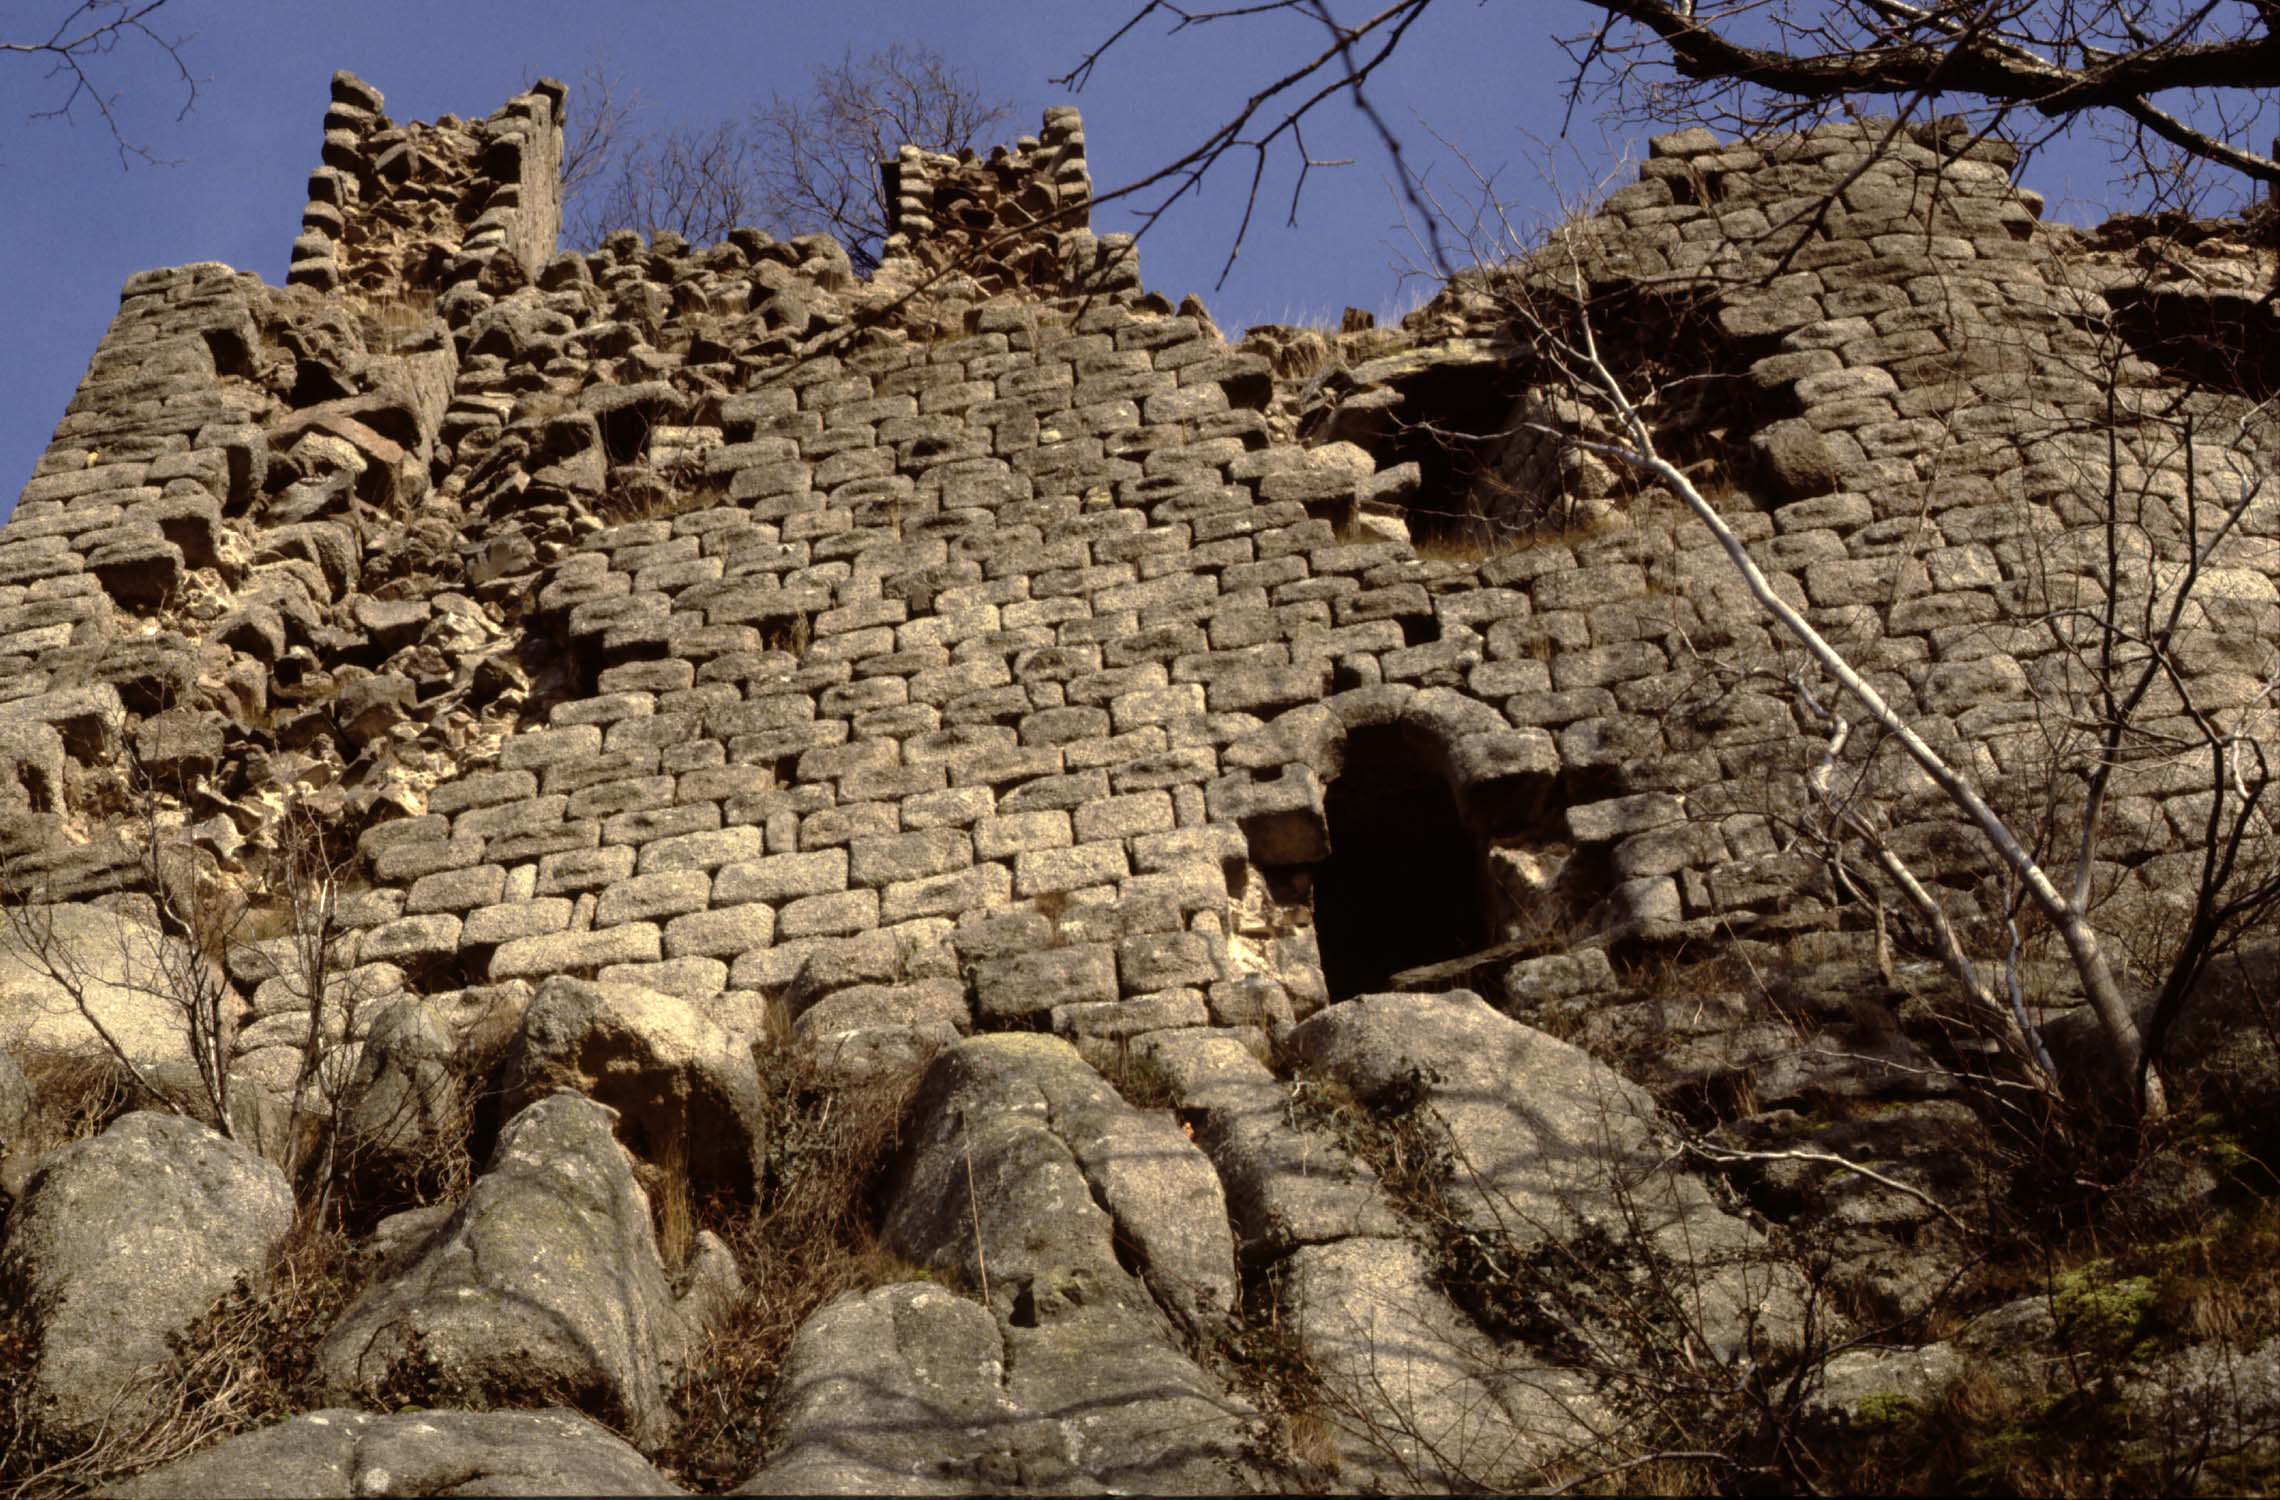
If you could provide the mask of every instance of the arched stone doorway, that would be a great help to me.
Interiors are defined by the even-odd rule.
[[[1487,878],[1492,857],[1510,858],[1514,848],[1557,844],[1559,761],[1548,733],[1512,727],[1496,709],[1456,691],[1381,684],[1347,691],[1289,711],[1226,750],[1227,775],[1210,792],[1211,817],[1240,827],[1250,856],[1234,936],[1256,951],[1252,964],[1284,981],[1305,1012],[1304,992],[1332,1001],[1384,989],[1402,972],[1487,952],[1530,920],[1511,909],[1513,892]],[[1291,965],[1299,952],[1312,984]]]

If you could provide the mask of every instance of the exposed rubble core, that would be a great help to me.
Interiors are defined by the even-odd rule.
[[[1705,528],[1630,477],[1533,429],[1582,419],[1513,330],[1513,302],[1588,292],[1612,359],[1645,382],[1690,369],[1653,415],[1773,580],[1944,753],[1995,789],[2049,787],[2050,738],[2086,689],[2039,620],[2108,559],[2087,510],[2119,485],[2138,497],[2128,567],[2173,567],[2183,490],[2268,461],[2265,267],[2216,229],[2049,227],[2005,144],[1923,129],[1871,162],[1880,124],[1736,144],[1697,130],[1657,139],[1638,179],[1528,262],[1465,273],[1400,327],[1227,344],[1202,310],[1144,289],[1130,237],[1093,233],[1081,120],[1062,107],[1010,150],[886,163],[895,217],[874,277],[825,236],[556,245],[565,90],[544,81],[485,120],[395,125],[377,88],[338,74],[286,287],[210,263],[137,274],[0,540],[0,873],[63,926],[150,924],[212,888],[275,918],[268,937],[213,954],[239,1001],[227,1061],[252,1099],[296,1098],[317,998],[295,964],[296,851],[328,851],[329,983],[372,1001],[342,1076],[391,1105],[344,1116],[378,1158],[460,1131],[475,1186],[372,1229],[377,1280],[322,1346],[330,1398],[388,1411],[414,1369],[440,1404],[578,1407],[514,1418],[319,1411],[184,1462],[184,1485],[286,1464],[341,1493],[373,1453],[482,1447],[498,1482],[639,1487],[674,1429],[673,1382],[741,1291],[729,1249],[701,1233],[687,1268],[662,1261],[642,1218],[672,1171],[721,1200],[765,1194],[776,1157],[753,1058],[841,1081],[925,1070],[876,1222],[907,1275],[833,1301],[800,1327],[748,1457],[746,1492],[1535,1486],[1605,1461],[1621,1384],[1577,1351],[1596,1324],[1484,1307],[1453,1292],[1452,1259],[1493,1240],[1527,1256],[1687,1264],[1685,1357],[1734,1368],[1796,1348],[1808,1300],[1757,1209],[1814,1196],[1785,1178],[1746,1205],[1672,1144],[1663,1110],[1772,1115],[1847,1099],[1847,1151],[1937,1175],[1979,1127],[1915,1040],[1836,1000],[1769,1022],[1726,993],[1675,1002],[1629,982],[1637,966],[1710,943],[1787,940],[1884,996],[1932,983],[1889,968],[1881,915],[1843,897],[1800,828],[1821,738],[1784,684],[1793,667]],[[2212,555],[2178,671],[2214,702],[2253,704],[2280,651],[2280,519],[2267,498]],[[2155,760],[2117,771],[2096,884],[2113,908],[2171,909],[2197,876],[2202,783]],[[1892,842],[1964,910],[1992,867],[1932,787],[1889,786]],[[94,1037],[12,959],[0,996],[0,1048]],[[1930,1243],[1942,1230],[1918,1202],[1831,1207],[1827,1243]],[[461,1043],[491,1051],[489,1086],[464,1099],[436,1060]],[[1927,1288],[1903,1247],[1860,1279],[1896,1305]],[[1332,1415],[1312,1448],[1274,1426],[1306,1390]],[[1864,1124],[1868,1104],[1925,1123],[1903,1149]],[[1416,1188],[1418,1140],[1446,1179]],[[45,1220],[13,1211],[9,1254]]]

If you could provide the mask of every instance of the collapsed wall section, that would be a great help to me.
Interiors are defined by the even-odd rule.
[[[335,74],[324,126],[322,165],[311,175],[301,234],[294,240],[287,282],[328,293],[346,287],[367,298],[428,296],[479,273],[493,250],[505,249],[527,275],[534,275],[554,253],[560,226],[564,87],[545,79],[485,120],[394,125],[379,90],[346,72]]]
[[[951,155],[907,145],[880,169],[889,215],[883,259],[913,259],[929,271],[955,265],[992,293],[1022,286],[1039,287],[1069,278],[1068,250],[1090,231],[1091,178],[1086,166],[1082,122],[1077,110],[1065,106],[1047,110],[1040,133],[981,155],[970,149]]]

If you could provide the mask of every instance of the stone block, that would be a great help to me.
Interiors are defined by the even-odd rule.
[[[1051,1011],[1052,1030],[1069,1037],[1119,1041],[1147,1033],[1212,1024],[1205,995],[1200,989],[1182,987],[1111,1002],[1090,1002],[1061,1005]]]
[[[956,916],[1005,904],[1012,899],[1013,876],[1003,864],[984,863],[956,872],[888,884],[881,893],[880,919],[892,923],[933,916]]]
[[[1070,891],[1090,886],[1113,883],[1131,874],[1127,853],[1121,841],[1080,844],[1069,848],[1028,851],[1015,856],[1015,881],[1018,894],[1024,898]]]
[[[732,862],[756,859],[762,855],[764,839],[759,827],[739,826],[666,836],[644,843],[639,849],[637,868],[642,875],[675,870],[711,871]]]
[[[1207,804],[1212,820],[1240,825],[1254,858],[1265,865],[1311,864],[1329,855],[1329,840],[1321,780],[1310,766],[1285,763],[1272,778],[1243,774],[1221,778],[1207,788]]]
[[[466,914],[461,936],[463,944],[474,946],[490,946],[521,938],[560,932],[568,927],[572,913],[572,901],[566,897],[542,897],[524,901],[512,901],[480,908]]]
[[[1005,1025],[1051,1014],[1058,1006],[1114,1003],[1119,997],[1113,948],[1104,942],[1015,954],[973,964],[973,979],[978,1017],[986,1024]]]
[[[757,901],[778,903],[796,898],[846,890],[849,879],[849,855],[843,847],[773,855],[761,859],[724,865],[715,874],[714,899],[724,905]]]
[[[765,904],[753,902],[693,912],[676,917],[665,925],[663,936],[664,951],[670,959],[694,956],[729,958],[769,946],[775,931],[775,909]]]
[[[504,888],[505,870],[501,865],[487,864],[431,874],[418,879],[407,893],[404,910],[409,916],[438,912],[463,912],[473,907],[489,905],[499,901]]]
[[[657,961],[661,952],[660,929],[653,923],[639,922],[581,932],[565,932],[514,939],[500,944],[492,956],[488,977],[494,981],[593,970],[611,965]]]
[[[536,779],[528,770],[506,770],[466,774],[436,786],[428,795],[428,812],[448,815],[474,808],[535,797],[540,792]]]
[[[636,856],[634,849],[621,846],[604,847],[550,854],[540,859],[536,893],[542,895],[561,895],[602,889],[633,875]]]
[[[1610,842],[1684,820],[1686,810],[1676,797],[1660,792],[1617,798],[1567,808],[1567,820],[1571,837],[1579,843]]]
[[[1086,804],[1075,811],[1074,828],[1077,840],[1086,843],[1123,839],[1140,835],[1170,831],[1177,825],[1169,792],[1158,790],[1115,797]]]
[[[973,860],[972,842],[964,831],[950,827],[890,835],[859,838],[850,842],[850,881],[857,886],[877,886],[955,872],[970,866]]]
[[[708,1001],[722,994],[728,987],[730,966],[717,958],[693,956],[644,963],[615,964],[602,968],[595,977],[601,982],[635,985],[693,1003]]]
[[[777,912],[777,935],[783,939],[845,935],[863,932],[879,924],[879,898],[876,890],[864,889],[805,896],[789,901]]]
[[[482,862],[486,846],[486,839],[477,835],[440,840],[407,841],[389,846],[376,855],[372,861],[375,875],[381,880],[392,883],[412,881],[433,873],[466,868]]]
[[[1135,995],[1187,986],[1201,986],[1219,977],[1219,967],[1212,952],[1211,941],[1202,933],[1177,931],[1138,934],[1122,941],[1117,950],[1119,980],[1126,995]]]
[[[702,910],[709,904],[711,880],[704,871],[683,869],[649,874],[639,874],[617,881],[600,891],[595,911],[595,922],[601,926],[666,917]]]

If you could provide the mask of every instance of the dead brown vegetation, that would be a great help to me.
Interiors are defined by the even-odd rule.
[[[659,1458],[660,1467],[682,1484],[703,1488],[735,1484],[751,1472],[762,1440],[761,1414],[799,1325],[834,1296],[928,1275],[878,1244],[876,1191],[904,1138],[924,1067],[919,1064],[844,1081],[830,1077],[785,1045],[758,1054],[770,1135],[763,1181],[753,1205],[700,1204],[694,1227],[713,1229],[729,1245],[745,1280],[745,1296],[707,1341],[676,1393],[681,1423],[674,1440]]]

